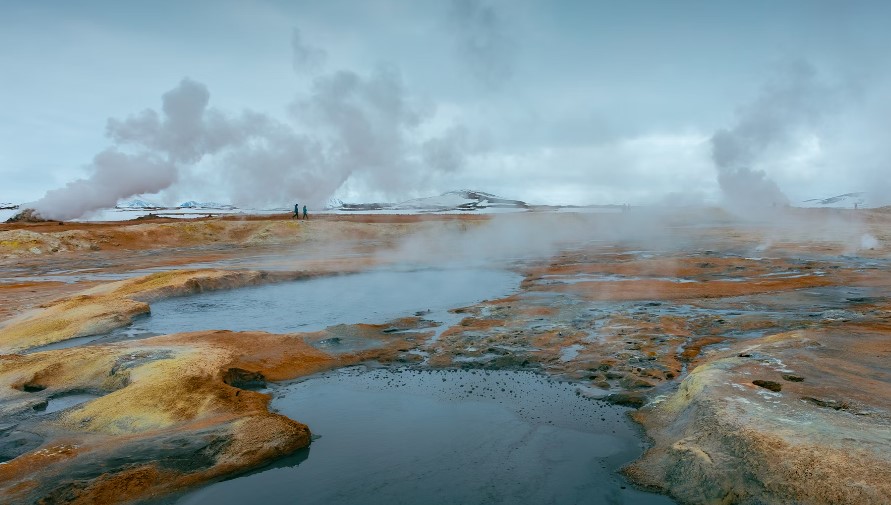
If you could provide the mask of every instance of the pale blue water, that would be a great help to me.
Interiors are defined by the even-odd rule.
[[[136,319],[130,326],[116,330],[108,335],[91,336],[68,340],[33,349],[28,352],[66,348],[87,344],[173,333],[204,330],[262,331],[281,333],[317,331],[336,324],[381,323],[422,312],[425,318],[438,322],[454,320],[454,316],[448,313],[449,309],[472,305],[484,300],[507,296],[516,290],[522,278],[519,274],[504,270],[459,268],[455,269],[377,270],[348,275],[334,276],[209,292],[160,300],[151,303],[151,316]]]

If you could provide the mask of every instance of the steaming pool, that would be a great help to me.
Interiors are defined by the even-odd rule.
[[[176,505],[265,503],[270,504],[460,504],[625,503],[662,505],[674,503],[670,498],[633,488],[616,471],[642,453],[642,436],[624,413],[628,410],[577,395],[575,386],[553,381],[529,372],[448,370],[370,369],[355,366],[273,388],[271,409],[310,425],[316,438],[308,449],[249,474],[214,484],[177,498]]]
[[[250,473],[159,502],[183,504],[303,503],[308,504],[525,503],[615,503],[670,504],[671,498],[634,488],[617,471],[642,453],[645,444],[640,430],[626,417],[627,408],[600,402],[579,393],[574,385],[552,381],[538,374],[516,371],[434,370],[353,367],[270,387],[271,409],[310,426],[315,438],[310,447]],[[196,294],[152,302],[151,315],[136,320],[131,326],[106,335],[53,345],[57,347],[199,330],[259,330],[277,333],[317,331],[336,324],[383,323],[418,313],[439,324],[440,332],[464,317],[448,310],[515,293],[523,277],[502,269],[445,269],[382,270]],[[328,352],[349,351],[370,343],[358,340],[340,342]]]
[[[380,269],[353,274],[324,277],[203,293],[151,302],[151,315],[134,319],[133,324],[107,334],[76,338],[28,350],[33,352],[172,333],[206,330],[261,331],[284,333],[317,331],[338,324],[373,323],[378,324],[419,313],[426,319],[444,324],[439,329],[459,320],[461,316],[447,312],[453,309],[508,295],[515,291],[522,279],[521,275],[505,270],[477,268],[454,269],[416,269],[408,270]]]

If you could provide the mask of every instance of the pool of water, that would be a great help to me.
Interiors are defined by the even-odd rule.
[[[73,407],[100,397],[99,395],[88,393],[75,393],[71,394],[62,395],[48,399],[46,406],[44,408],[38,409],[41,415],[49,414]]]
[[[333,372],[274,389],[272,409],[309,425],[317,439],[306,449],[271,466],[240,477],[210,485],[179,498],[178,505],[263,503],[268,504],[492,504],[601,503],[674,504],[670,498],[634,488],[616,472],[620,467],[638,457],[643,451],[640,433],[625,415],[627,409],[586,398],[571,384],[552,381],[533,373],[504,371],[421,371],[384,369],[368,370],[359,367]]]
[[[509,295],[517,289],[523,277],[510,271],[494,269],[458,268],[454,269],[376,270],[347,275],[333,276],[204,293],[161,300],[151,303],[151,316],[138,318],[130,325],[103,336],[87,336],[35,348],[28,352],[33,352],[171,333],[205,330],[261,331],[284,333],[316,331],[337,324],[384,323],[398,318],[422,313],[425,319],[440,322],[455,322],[456,316],[447,310]]]
[[[521,280],[520,275],[505,270],[475,269],[431,270],[378,270],[354,274],[220,291],[158,301],[152,304],[151,316],[135,322],[130,330],[163,334],[207,329],[258,330],[278,333],[316,331],[335,324],[379,323],[425,311],[425,317],[433,319],[449,309],[474,304],[486,299],[504,296],[517,288]]]

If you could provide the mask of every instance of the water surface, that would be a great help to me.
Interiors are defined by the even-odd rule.
[[[673,504],[670,498],[634,488],[617,473],[617,469],[643,453],[640,433],[625,415],[627,409],[584,398],[569,384],[555,382],[528,372],[492,371],[422,371],[352,368],[323,375],[275,389],[272,409],[309,425],[318,437],[307,450],[266,469],[204,488],[178,499],[179,505],[264,503],[269,504],[548,504],[614,503]]]
[[[136,318],[131,325],[116,330],[107,335],[86,336],[28,350],[33,352],[165,334],[204,330],[261,331],[284,333],[316,331],[337,324],[371,323],[378,324],[419,313],[428,320],[453,323],[457,319],[449,310],[508,295],[516,290],[522,278],[519,274],[504,270],[490,269],[458,268],[452,269],[380,270],[216,291],[159,300],[151,303],[151,316]]]

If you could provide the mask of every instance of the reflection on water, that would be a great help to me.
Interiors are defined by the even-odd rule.
[[[132,330],[160,334],[208,329],[255,330],[282,333],[320,330],[335,324],[379,323],[429,310],[425,317],[435,320],[449,309],[469,305],[508,294],[520,284],[521,276],[507,271],[483,269],[451,269],[447,270],[418,270],[408,271],[378,270],[355,274],[265,285],[163,300],[152,304],[152,315],[134,323]]]
[[[460,269],[396,270],[377,270],[347,275],[325,277],[204,293],[161,300],[151,303],[151,316],[137,318],[130,326],[116,330],[109,335],[80,337],[28,350],[32,352],[73,347],[90,343],[100,343],[172,333],[206,330],[261,331],[276,333],[317,331],[336,324],[381,323],[422,312],[424,319],[440,322],[454,322],[456,317],[447,310],[509,295],[516,289],[523,277],[505,270],[464,268]]]
[[[639,433],[625,415],[626,409],[588,399],[576,393],[575,387],[526,372],[492,371],[422,371],[354,368],[327,374],[275,389],[271,408],[309,425],[318,437],[300,465],[271,466],[256,473],[211,485],[180,498],[181,505],[262,503],[267,504],[349,504],[492,503],[533,504],[618,503],[673,504],[669,498],[632,488],[616,472],[619,467],[639,456],[642,451]]]

